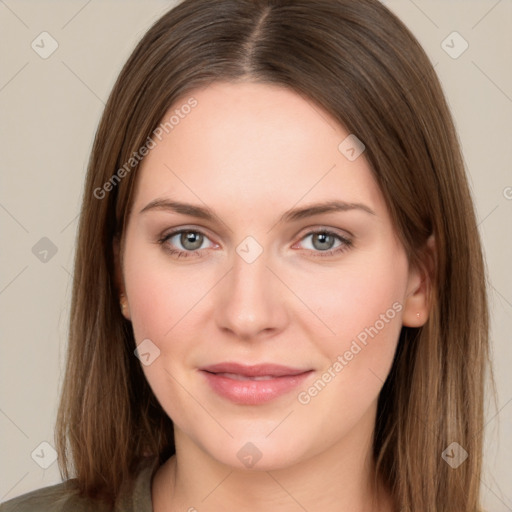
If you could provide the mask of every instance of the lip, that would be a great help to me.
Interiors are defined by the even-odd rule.
[[[249,377],[274,376],[272,377],[292,376],[301,374],[309,370],[268,363],[253,365],[249,365],[233,362],[223,362],[217,364],[201,367],[200,370],[212,373],[229,373]]]
[[[302,369],[273,364],[260,364],[251,366],[232,362],[226,362],[199,368],[200,372],[205,378],[213,391],[237,404],[254,405],[265,403],[289,392],[301,384],[314,371],[310,369]]]

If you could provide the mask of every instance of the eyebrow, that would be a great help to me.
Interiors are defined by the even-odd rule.
[[[372,209],[361,203],[349,203],[342,201],[335,200],[312,204],[301,208],[294,208],[287,211],[279,219],[278,223],[297,221],[312,216],[324,213],[341,212],[355,210],[359,210],[367,213],[371,215],[377,215]],[[155,199],[145,206],[139,213],[144,213],[150,211],[157,210],[169,211],[211,221],[218,218],[210,208],[190,204],[166,199]]]

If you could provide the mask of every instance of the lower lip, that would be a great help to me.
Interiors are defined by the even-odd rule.
[[[218,394],[238,404],[251,405],[256,405],[268,402],[284,394],[289,392],[300,385],[314,372],[310,371],[298,375],[277,377],[266,380],[238,380],[201,370],[201,372],[206,378],[212,389]]]

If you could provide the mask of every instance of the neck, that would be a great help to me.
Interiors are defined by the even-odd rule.
[[[208,455],[184,433],[175,426],[176,455],[172,456],[158,471],[153,482],[153,507],[155,512],[173,512],[178,511],[203,512],[223,510],[227,512],[242,510],[249,512],[261,512],[271,510],[282,512],[295,512],[301,510],[321,510],[325,512],[393,512],[392,498],[381,479],[374,480],[375,473],[370,439],[364,439],[365,429],[356,429],[338,443],[319,454],[304,458],[288,467],[270,470],[241,469],[223,464]]]

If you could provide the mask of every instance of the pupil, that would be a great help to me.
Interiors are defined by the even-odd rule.
[[[202,244],[202,235],[198,233],[194,232],[185,232],[181,234],[181,239],[180,241],[185,248],[189,250],[193,250],[199,248]]]
[[[313,240],[313,244],[317,249],[322,250],[329,249],[332,247],[333,237],[330,235],[323,233],[318,233],[314,235]],[[323,245],[325,246],[320,245],[320,247],[316,247],[315,242],[314,244],[315,240],[319,241],[320,244],[325,244],[328,246]]]

